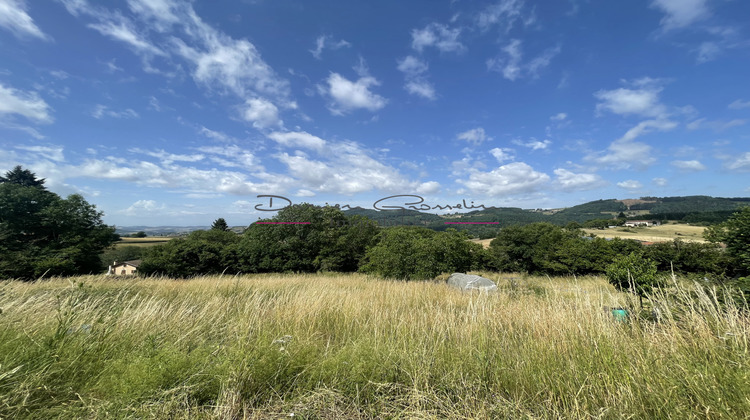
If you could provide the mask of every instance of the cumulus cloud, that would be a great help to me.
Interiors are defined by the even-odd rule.
[[[641,189],[644,185],[642,183],[636,180],[625,180],[627,181],[618,182],[617,185],[618,187],[632,191]]]
[[[15,36],[19,38],[32,37],[47,40],[51,39],[49,36],[42,32],[29,15],[27,11],[27,6],[25,0],[0,0],[0,26],[11,32]]]
[[[556,186],[563,190],[568,192],[575,191],[581,191],[594,189],[606,185],[606,183],[598,174],[582,173],[575,173],[565,169],[560,168],[553,171],[557,178],[555,181]]]
[[[119,213],[129,216],[146,216],[163,210],[166,208],[163,204],[159,204],[153,200],[138,200],[126,209],[120,211]]]
[[[672,165],[684,171],[702,171],[706,169],[706,168],[700,161],[696,160],[676,160],[671,162]]]
[[[662,118],[667,116],[667,110],[665,106],[660,103],[659,96],[662,88],[655,83],[647,83],[644,81],[639,88],[621,88],[610,90],[600,90],[593,95],[601,102],[596,105],[597,112],[608,111],[620,115],[635,115],[645,117],[651,117]]]
[[[432,100],[436,100],[436,93],[434,87],[426,79],[425,74],[428,69],[428,64],[424,61],[416,57],[410,55],[399,61],[397,66],[398,70],[404,73],[406,81],[404,87],[407,92],[414,95],[420,96],[426,99]]]
[[[421,29],[416,29],[412,30],[412,48],[417,51],[422,52],[425,47],[434,47],[443,52],[460,52],[465,50],[465,46],[458,40],[461,32],[461,28],[449,28],[448,26],[436,23],[432,23]]]
[[[51,110],[50,106],[34,92],[26,92],[15,89],[11,87],[7,87],[0,83],[0,116],[5,115],[19,115],[39,123],[51,123],[53,119],[50,114]]]
[[[373,112],[383,108],[387,104],[387,100],[381,96],[370,91],[371,87],[381,85],[376,79],[370,76],[361,77],[356,81],[351,81],[336,73],[331,73],[327,80],[328,87],[319,87],[320,92],[334,100],[329,109],[335,115],[343,115],[354,110],[361,109],[366,109]]]
[[[661,21],[662,27],[666,30],[676,29],[688,26],[695,22],[704,19],[710,15],[710,11],[707,6],[707,0],[653,0],[651,7],[659,9],[665,14]]]
[[[645,143],[632,141],[625,141],[620,139],[611,143],[607,150],[599,152],[591,153],[584,157],[585,161],[592,162],[603,168],[616,170],[623,169],[637,168],[641,169],[649,166],[655,162],[656,158],[652,156],[652,147]]]
[[[656,186],[662,187],[666,186],[668,182],[666,178],[656,177],[658,178],[653,178],[652,181]]]
[[[514,158],[512,149],[502,148],[494,148],[490,150],[490,154],[500,163],[502,163],[509,160],[513,160]]]
[[[484,142],[493,139],[487,135],[482,127],[472,129],[468,130],[457,135],[457,139],[464,140],[473,144],[478,145]]]
[[[269,138],[275,141],[280,145],[286,147],[299,147],[318,151],[322,151],[327,144],[325,140],[306,132],[274,132],[268,135]]]
[[[549,175],[535,171],[532,167],[525,163],[521,162],[513,162],[508,164],[500,166],[493,170],[488,172],[483,172],[476,169],[470,169],[468,179],[459,179],[457,182],[464,185],[468,190],[475,194],[496,197],[519,194],[524,194],[533,192],[538,190],[548,183],[550,179]]]
[[[254,98],[246,101],[246,106],[243,111],[243,118],[247,121],[252,122],[254,127],[261,129],[268,128],[272,126],[277,126],[281,125],[278,108],[271,102],[262,98]]]

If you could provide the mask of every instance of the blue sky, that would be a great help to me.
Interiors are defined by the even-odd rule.
[[[293,202],[332,203],[368,206],[381,197],[399,194],[421,195],[432,206],[471,200],[486,205],[553,209],[598,199],[702,194],[729,197],[750,195],[750,3],[740,0],[533,1],[529,0],[469,1],[408,0],[310,2],[286,0],[206,1],[150,0],[107,1],[69,0],[48,1],[0,0],[0,172],[21,164],[47,179],[48,188],[62,195],[79,193],[105,213],[105,223],[120,225],[207,225],[222,216],[232,225],[245,225],[269,214],[255,211],[264,194],[286,196]]]

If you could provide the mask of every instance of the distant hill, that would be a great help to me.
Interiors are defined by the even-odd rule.
[[[379,211],[371,209],[357,208],[343,211],[347,215],[362,215],[375,221],[381,226],[404,225],[421,226],[440,231],[450,228],[466,231],[475,237],[488,238],[496,236],[498,229],[509,225],[522,225],[537,222],[548,222],[563,226],[571,222],[581,223],[594,219],[614,219],[620,212],[624,213],[631,219],[675,220],[693,224],[710,224],[722,222],[740,207],[750,205],[750,197],[726,198],[703,196],[687,196],[683,197],[642,197],[638,199],[603,199],[581,204],[568,208],[551,210],[535,209],[524,209],[512,207],[492,208],[467,212],[440,215],[412,210]],[[185,235],[193,231],[210,229],[210,226],[128,226],[117,228],[117,233],[124,236],[143,231],[149,236],[174,236]],[[492,222],[497,224],[480,224],[464,225],[450,224],[446,222]],[[241,233],[247,226],[234,226],[230,230]]]

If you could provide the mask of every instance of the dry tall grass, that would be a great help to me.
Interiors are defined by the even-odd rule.
[[[462,293],[439,282],[394,282],[361,275],[274,275],[205,277],[188,280],[148,279],[118,280],[97,276],[50,280],[33,284],[7,282],[0,284],[0,418],[95,418],[126,417],[187,418],[276,418],[293,415],[304,418],[743,418],[750,417],[750,361],[748,354],[749,318],[735,307],[720,308],[714,296],[680,286],[656,299],[663,318],[659,323],[634,319],[626,323],[618,322],[602,307],[632,304],[627,294],[617,293],[600,278],[540,278],[484,273],[498,282],[501,291],[493,294]]]

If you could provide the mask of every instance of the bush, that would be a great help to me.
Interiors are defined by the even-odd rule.
[[[606,272],[606,276],[610,284],[614,285],[617,289],[630,291],[642,298],[644,296],[652,292],[653,288],[662,286],[662,282],[657,273],[657,263],[647,258],[642,253],[634,252],[627,255],[617,257],[614,262],[607,267]]]
[[[422,227],[391,227],[380,232],[378,244],[367,251],[364,263],[360,271],[377,274],[383,277],[407,280],[420,280],[431,279],[442,273],[449,272],[465,272],[472,269],[482,251],[481,245],[468,241],[468,235],[463,232],[459,232],[454,229],[449,229],[444,232],[436,232]]]

